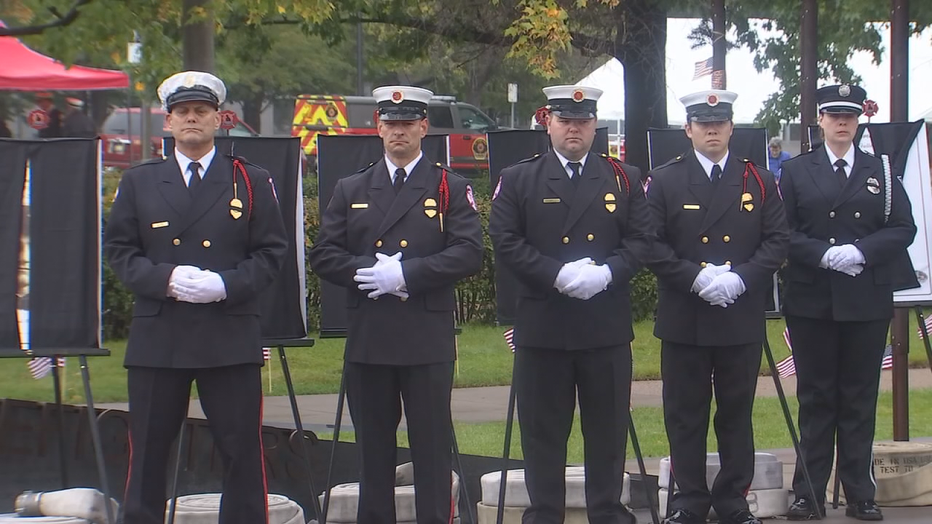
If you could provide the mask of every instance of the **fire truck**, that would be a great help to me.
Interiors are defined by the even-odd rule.
[[[316,157],[316,137],[320,134],[330,135],[345,134],[376,134],[376,102],[374,97],[326,95],[300,95],[296,100],[292,129],[292,136],[300,137],[303,149],[309,157]],[[449,134],[451,167],[461,173],[477,173],[488,168],[488,147],[486,132],[498,129],[497,123],[473,105],[457,101],[453,96],[435,96],[430,101],[428,107],[429,134]]]

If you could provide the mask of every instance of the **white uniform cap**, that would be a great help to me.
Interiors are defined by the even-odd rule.
[[[542,90],[548,99],[548,108],[554,114],[563,118],[595,118],[597,101],[604,92],[600,89],[592,87],[572,85],[545,86]]]
[[[708,90],[689,94],[679,99],[686,109],[688,121],[703,122],[724,121],[733,120],[733,104],[738,95],[734,92],[722,90]]]
[[[185,71],[173,75],[163,81],[158,88],[158,95],[165,110],[169,112],[174,105],[183,102],[196,101],[209,102],[217,108],[226,100],[226,88],[223,82],[217,77],[209,73],[197,71]]]
[[[399,86],[384,86],[373,89],[372,94],[377,102],[379,118],[386,120],[415,120],[427,117],[427,106],[434,93],[424,88],[409,86]]]

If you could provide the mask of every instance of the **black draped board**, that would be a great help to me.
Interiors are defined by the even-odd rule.
[[[273,178],[289,243],[288,253],[279,276],[272,283],[260,296],[260,308],[262,336],[265,340],[303,339],[307,334],[306,313],[306,286],[304,250],[305,246],[303,192],[300,139],[296,137],[226,137],[216,137],[217,153],[240,156],[268,171]],[[174,140],[170,137],[165,139],[164,151],[170,155],[174,150]],[[239,190],[245,194],[246,189],[240,180]],[[240,199],[245,201],[241,193]]]
[[[21,347],[16,319],[18,281],[21,250],[28,249],[28,289],[19,304],[28,310],[28,341],[31,348],[99,348],[100,322],[100,156],[97,139],[62,139],[46,141],[0,140],[0,193],[2,200],[0,232],[0,287],[3,293],[0,299],[0,347]],[[29,207],[23,207],[23,191],[29,192]],[[29,218],[24,229],[23,217]],[[26,188],[27,171],[29,184]]]
[[[677,128],[659,129],[653,128],[648,130],[648,140],[650,164],[652,169],[660,166],[678,156],[691,151],[692,145],[683,128]],[[741,159],[748,158],[756,165],[767,169],[769,164],[768,155],[768,138],[766,129],[760,128],[735,127],[733,134],[729,142],[729,154]],[[774,273],[772,289],[768,296],[767,312],[768,316],[779,316],[781,309],[778,277]]]
[[[319,204],[322,213],[329,203],[338,180],[353,174],[380,160],[384,155],[383,140],[376,135],[322,135],[317,136],[317,149]],[[343,288],[321,279],[320,334],[321,338],[345,336],[348,325],[346,307],[346,292]],[[422,139],[422,150],[428,160],[449,165],[449,135],[429,135]]]
[[[488,133],[490,187],[496,188],[502,170],[524,159],[532,157],[537,154],[544,154],[550,150],[550,137],[545,130],[505,130]],[[500,325],[511,325],[515,321],[518,294],[517,280],[509,268],[495,260],[495,273],[497,321]],[[607,128],[597,128],[591,151],[597,154],[607,154],[609,150],[608,132]]]
[[[650,128],[648,132],[649,154],[651,170],[692,149],[692,145],[683,128],[674,128],[662,129]],[[755,128],[735,127],[733,134],[729,142],[729,153],[738,157],[750,159],[754,164],[765,168],[769,165],[767,148],[768,140],[766,129],[762,128]]]

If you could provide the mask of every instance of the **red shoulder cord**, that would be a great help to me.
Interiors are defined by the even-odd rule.
[[[442,217],[449,207],[450,195],[450,191],[447,178],[447,170],[444,168],[442,172],[441,180],[438,188],[439,204],[439,211],[441,219],[441,231],[443,227]]]
[[[233,177],[234,185],[236,182],[237,169],[241,172],[243,178],[246,186],[248,203],[247,205],[248,213],[248,219],[251,219],[252,215],[253,200],[253,188],[249,177],[245,167],[240,159],[234,159],[233,162],[234,168]]]
[[[621,185],[619,179],[619,177],[624,180],[625,192],[626,194],[630,195],[630,183],[628,178],[622,166],[621,162],[614,158],[614,157],[608,156],[604,157],[609,161],[615,173],[616,181],[619,187],[619,192],[621,189]]]
[[[766,192],[764,183],[756,168],[752,162],[746,162],[746,168],[743,177],[742,193],[747,193],[747,183],[749,175],[749,172],[753,174],[759,186],[761,194],[761,204],[765,203],[766,196]]]

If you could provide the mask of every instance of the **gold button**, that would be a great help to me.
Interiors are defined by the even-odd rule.
[[[859,219],[861,216],[860,212],[855,212],[854,214],[854,218],[857,219]]]
[[[204,240],[202,243],[202,244],[204,248],[208,248],[211,246],[211,242],[208,240]]]
[[[570,240],[569,237],[565,236],[562,239],[562,243],[567,244],[568,244]]]
[[[587,235],[587,240],[591,242],[592,241],[594,240],[594,235],[590,233],[590,234]]]
[[[181,243],[180,239],[176,238],[172,240],[173,245],[177,246],[181,244]]]
[[[829,216],[830,218],[834,218],[836,214],[835,211],[830,211]]]
[[[829,238],[828,241],[831,245],[834,245],[836,243],[836,239],[834,238]]]
[[[406,302],[408,298],[409,297],[403,296],[401,298],[400,296],[400,300],[403,302]]]
[[[404,248],[408,246],[408,244],[407,240],[403,239],[399,242],[400,247]]]
[[[703,244],[707,244],[709,242],[709,238],[706,236],[704,236],[700,239]]]
[[[705,268],[707,265],[707,263],[703,261],[703,262],[700,263],[700,267],[703,268]]]
[[[731,239],[730,236],[726,235],[723,238],[723,242],[728,243],[729,243]]]
[[[375,244],[376,247],[382,247],[383,243],[384,242],[380,239],[376,241]]]
[[[731,265],[731,261],[730,260],[726,260],[725,263],[725,265],[729,265],[729,266]]]

